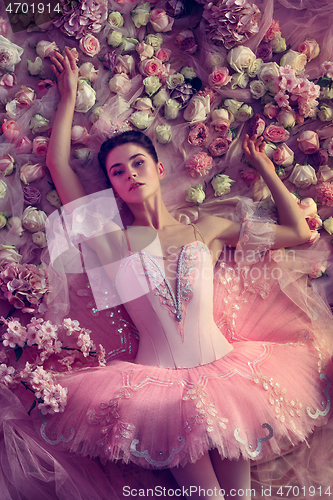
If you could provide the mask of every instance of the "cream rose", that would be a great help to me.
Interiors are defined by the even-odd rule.
[[[333,125],[329,125],[325,126],[321,129],[317,130],[317,134],[320,140],[327,139],[329,139],[333,137]]]
[[[129,121],[137,128],[141,130],[143,130],[147,128],[152,122],[153,121],[153,117],[149,112],[145,111],[136,111],[129,117]]]
[[[90,137],[86,127],[80,126],[81,125],[76,125],[72,127],[71,132],[71,142],[74,144],[87,144],[87,141],[88,143]]]
[[[132,55],[119,55],[117,63],[115,67],[114,66],[114,71],[119,74],[125,73],[126,74],[130,74],[133,72],[135,64],[134,59]]]
[[[301,53],[291,50],[290,50],[281,58],[280,62],[280,66],[289,66],[293,69],[294,69],[296,74],[300,74],[304,69],[305,66],[307,62],[307,58],[305,54]]]
[[[163,85],[160,81],[158,76],[153,75],[153,76],[146,77],[143,81],[143,83],[145,87],[145,92],[149,95],[147,96],[151,96],[156,93],[158,89]],[[159,105],[154,102],[155,106]],[[166,91],[163,89],[166,94],[168,95]],[[165,101],[161,103],[162,105]]]
[[[190,79],[196,78],[197,75],[192,67],[191,67],[186,66],[181,68],[180,73],[184,75],[185,79],[192,80]]]
[[[126,52],[135,51],[136,49],[137,44],[139,43],[137,39],[133,38],[129,38],[127,37],[122,39],[122,50]]]
[[[121,32],[114,30],[109,35],[107,40],[107,44],[115,48],[121,45],[123,37]]]
[[[246,88],[248,84],[249,80],[249,76],[245,73],[244,72],[240,73],[237,73],[237,72],[233,74],[231,78],[231,88],[234,89],[238,86],[238,87],[242,88]]]
[[[319,55],[320,49],[318,42],[313,39],[307,38],[304,42],[300,44],[299,48],[299,52],[305,54],[307,58],[308,62],[315,58]]]
[[[34,164],[30,161],[29,161],[21,167],[20,172],[20,178],[23,183],[27,185],[31,182],[33,182],[40,179],[41,178],[45,175],[45,167],[41,164],[40,163]]]
[[[23,235],[24,231],[24,229],[22,227],[22,223],[20,218],[15,216],[11,217],[7,220],[7,227],[10,233],[18,237],[20,237]]]
[[[201,182],[194,187],[192,187],[188,188],[185,192],[186,196],[186,201],[198,204],[202,204],[205,199],[206,195],[203,189]]]
[[[88,79],[92,83],[97,79],[98,75],[98,70],[95,69],[94,65],[90,62],[85,62],[80,66],[79,71],[79,75],[84,78]]]
[[[283,108],[278,114],[276,118],[278,123],[285,128],[289,129],[290,128],[294,127],[296,122],[296,115],[295,111],[291,109]]]
[[[38,231],[32,234],[32,239],[33,243],[39,246],[39,247],[43,249],[44,248],[47,246],[47,242],[46,235],[43,231]]]
[[[184,112],[183,116],[186,121],[193,123],[199,122],[205,120],[207,115],[210,111],[210,99],[208,95],[206,96],[196,96],[191,99],[188,104]]]
[[[0,247],[0,266],[3,266],[8,263],[20,263],[22,259],[22,255],[20,255],[15,247],[16,246],[9,245],[5,245],[1,244]]]
[[[7,184],[4,182],[6,181],[0,180],[0,199],[4,199],[6,197],[7,193]]]
[[[264,82],[259,80],[252,80],[250,84],[250,91],[252,95],[255,99],[259,99],[265,95],[266,91],[266,86]]]
[[[6,212],[0,212],[0,229],[4,228],[6,225],[7,221],[6,216]]]
[[[232,184],[233,184],[237,181],[232,180],[228,175],[220,174],[218,174],[213,177],[211,183],[214,190],[214,195],[217,196],[221,196],[230,192]]]
[[[285,38],[282,37],[280,31],[278,34],[277,32],[274,39],[271,43],[272,49],[274,53],[278,53],[285,52],[286,50],[286,42]]]
[[[41,158],[45,158],[47,154],[47,151],[49,142],[49,138],[47,137],[42,136],[38,136],[34,138],[33,142],[33,146],[32,153]]]
[[[158,125],[155,130],[155,134],[157,141],[161,144],[165,144],[169,143],[172,137],[171,125]]]
[[[115,11],[111,11],[109,14],[108,19],[109,24],[114,27],[122,27],[124,23],[124,21],[123,17],[120,12]]]
[[[253,61],[247,69],[247,74],[248,72],[249,77],[254,78],[256,77],[263,64],[263,60],[259,58]]]
[[[318,118],[322,121],[329,121],[333,119],[333,108],[324,103],[322,103],[319,108],[319,112],[317,114]]]
[[[152,45],[155,51],[155,52],[160,48],[163,41],[163,38],[161,34],[159,33],[155,33],[157,34],[150,34],[146,36],[144,40],[146,44]]]
[[[154,53],[154,48],[150,45],[145,43],[145,42],[141,42],[137,44],[136,49],[140,57],[140,60],[153,57]]]
[[[274,77],[278,77],[280,74],[279,67],[277,63],[273,62],[268,62],[270,63],[263,63],[258,73],[258,78],[263,82],[266,84],[271,81]]]
[[[145,97],[143,98],[138,98],[135,102],[133,106],[136,110],[145,111],[149,111],[153,109],[153,105],[151,100],[149,97]]]
[[[86,160],[89,157],[90,153],[90,149],[88,148],[80,148],[75,150],[74,155],[76,158],[82,161]]]
[[[38,113],[36,113],[31,118],[29,127],[32,131],[33,134],[47,131],[49,127],[49,120],[47,119],[42,115]]]
[[[153,98],[153,105],[157,107],[163,105],[169,98],[170,97],[166,89],[164,88],[162,88]],[[154,77],[148,77],[151,78],[156,78]],[[146,91],[148,94],[148,95],[150,94]]]
[[[225,99],[223,103],[224,107],[225,107],[231,112],[234,117],[236,113],[243,104],[243,102],[238,101],[235,99]]]
[[[228,63],[232,68],[238,72],[242,72],[248,69],[250,66],[256,59],[255,55],[250,48],[242,46],[238,46],[230,50],[227,56]]]
[[[224,108],[214,109],[211,115],[211,119],[212,119],[211,125],[215,127],[216,130],[227,130],[230,126],[230,124],[235,120],[231,112],[227,109]]]
[[[94,57],[100,50],[100,44],[98,39],[93,35],[88,33],[84,37],[80,39],[79,44],[80,49],[87,55],[91,57]]]
[[[173,99],[168,99],[164,104],[164,115],[167,120],[170,120],[175,119],[178,117],[178,113],[181,106],[181,104],[177,101]]]
[[[52,42],[43,40],[37,43],[36,50],[37,55],[42,59],[53,56],[55,51],[59,51],[58,46],[57,48],[56,42]]]
[[[4,176],[11,175],[13,171],[15,166],[14,163],[14,159],[11,155],[7,154],[1,158],[0,159],[0,171]]]
[[[323,226],[326,231],[331,235],[333,234],[333,218],[331,215],[330,217],[324,220],[323,222]]]
[[[243,104],[236,112],[234,116],[236,121],[244,122],[250,119],[254,114],[253,108],[250,106],[246,104]]]
[[[13,69],[14,66],[21,61],[21,57],[24,51],[24,49],[16,45],[11,42],[6,38],[0,34],[0,69],[9,69],[7,70]]]
[[[303,188],[308,187],[312,184],[317,184],[317,180],[316,173],[313,167],[309,165],[304,165],[296,164],[294,168],[289,177],[290,182],[295,183],[296,187]]]
[[[27,59],[27,67],[28,71],[31,76],[42,76],[44,73],[44,67],[42,59],[38,56],[34,59],[36,60],[33,62],[31,60]]]
[[[96,93],[90,84],[90,82],[84,78],[80,77],[78,79],[78,83],[76,96],[75,111],[78,112],[85,113],[95,105],[96,99]]]
[[[148,24],[150,15],[150,6],[149,2],[146,2],[145,4],[139,5],[131,12],[132,20],[137,29],[141,27],[141,26],[145,26]]]
[[[34,233],[45,229],[45,225],[47,218],[46,212],[37,209],[36,207],[29,206],[23,211],[22,219],[23,227],[29,231],[29,232]]]
[[[46,194],[46,198],[49,203],[53,206],[57,208],[60,208],[62,205],[60,198],[56,190],[51,190]]]
[[[318,170],[317,173],[317,178],[318,182],[324,182],[333,181],[333,170],[327,165],[321,165]]]
[[[166,82],[167,86],[169,89],[173,89],[180,85],[184,83],[185,79],[184,75],[180,73],[175,73],[177,74],[169,75],[167,78]]]
[[[112,77],[109,81],[109,87],[111,92],[117,93],[121,93],[126,94],[131,88],[131,81],[129,77],[124,73],[122,74],[117,74]]]

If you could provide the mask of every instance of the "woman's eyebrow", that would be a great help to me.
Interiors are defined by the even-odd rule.
[[[131,160],[137,157],[138,156],[146,156],[142,153],[138,153],[133,155],[128,159]],[[113,165],[112,165],[109,170],[109,172],[110,172],[112,168],[121,166],[123,164],[121,163],[117,163]]]

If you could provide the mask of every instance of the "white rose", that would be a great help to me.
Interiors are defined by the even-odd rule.
[[[275,36],[274,40],[271,43],[272,49],[274,53],[280,53],[285,51],[286,49],[286,42],[285,38],[282,38],[281,33],[276,33]]]
[[[8,263],[20,263],[22,259],[22,255],[20,255],[15,247],[16,246],[9,245],[5,245],[1,244],[0,247],[0,266],[3,266]]]
[[[333,234],[333,218],[332,216],[323,221],[323,226],[326,231],[331,235]]]
[[[148,111],[154,108],[151,100],[149,97],[144,97],[146,98],[138,98],[135,102],[133,106],[136,110],[144,111]]]
[[[327,87],[322,87],[320,90],[320,94],[319,99],[326,99],[328,100],[333,99],[333,88],[330,89],[328,85]]]
[[[170,97],[168,93],[165,88],[162,88],[153,98],[153,105],[157,107],[163,105],[169,98]],[[153,77],[148,77],[151,78],[155,78]]]
[[[156,137],[157,141],[161,144],[166,144],[170,142],[172,136],[171,127],[170,125],[160,125],[156,127],[155,132]]]
[[[227,122],[230,124],[229,125],[234,121],[234,117],[231,112],[227,109],[224,108],[214,109],[211,115],[212,122],[211,123],[213,126],[221,124],[221,122]]]
[[[315,170],[312,166],[308,165],[304,165],[296,164],[289,177],[289,180],[294,183],[296,187],[303,188],[308,187],[312,184],[317,184],[317,179]]]
[[[38,55],[33,63],[29,58],[27,61],[27,67],[28,71],[31,76],[42,76],[44,73],[44,66],[42,60]]]
[[[186,196],[186,201],[199,204],[203,203],[204,200],[206,196],[204,191],[203,188],[202,184],[198,183],[194,188],[192,187],[188,188],[185,192]]]
[[[11,42],[6,38],[0,34],[0,69],[13,69],[13,66],[20,62],[24,49],[16,45]]]
[[[145,26],[148,24],[150,15],[150,6],[149,2],[146,2],[145,4],[139,5],[131,12],[132,20],[137,29],[141,27],[141,26]]]
[[[249,76],[245,73],[244,72],[240,73],[237,73],[237,72],[233,74],[231,78],[231,88],[234,89],[238,86],[241,88],[246,88],[248,84],[249,80]]]
[[[137,39],[133,38],[123,38],[122,43],[122,50],[126,52],[128,52],[136,50],[136,46],[137,46],[139,42]]]
[[[20,237],[23,235],[24,231],[24,229],[22,227],[22,223],[20,218],[15,216],[11,217],[7,220],[7,227],[9,231],[9,233],[13,234],[16,236]]]
[[[98,75],[98,70],[96,70],[92,62],[85,62],[80,66],[79,71],[80,76],[87,79],[91,82],[93,82],[97,79]]]
[[[247,74],[248,72],[249,77],[254,78],[256,77],[260,69],[263,64],[263,60],[259,58],[253,61],[247,69]]]
[[[232,114],[234,117],[238,110],[243,104],[243,102],[238,101],[235,99],[225,99],[223,103],[224,107],[226,107]]]
[[[216,196],[220,196],[229,193],[231,189],[232,183],[233,185],[236,181],[229,179],[231,178],[227,175],[222,174],[218,174],[213,177],[211,183],[214,190],[214,195]]]
[[[115,11],[111,11],[108,17],[108,21],[111,26],[116,27],[122,27],[124,23],[124,21],[123,17],[120,12]]]
[[[245,70],[255,61],[256,57],[254,53],[252,52],[250,48],[242,46],[238,46],[230,50],[227,56],[228,63],[232,68],[238,72],[242,72]]]
[[[145,129],[151,124],[153,120],[153,116],[148,112],[144,111],[136,111],[129,117],[129,121],[137,128],[141,130]]]
[[[167,120],[170,120],[175,119],[178,117],[178,113],[181,106],[181,104],[177,101],[173,99],[168,99],[164,104],[164,115]]]
[[[37,209],[37,208],[32,206],[28,206],[24,211],[22,217],[22,222],[25,229],[32,233],[43,230],[45,228],[45,224],[47,219],[47,216],[45,212]]]
[[[263,82],[266,84],[271,81],[274,77],[278,77],[280,73],[278,64],[274,62],[271,62],[267,63],[263,63],[258,73],[258,78]]]
[[[33,243],[37,245],[41,248],[45,248],[47,245],[46,234],[42,231],[38,231],[33,234],[32,235],[32,239]]]
[[[122,33],[118,31],[114,30],[115,31],[112,31],[108,37],[107,41],[108,45],[113,46],[111,47],[116,47],[120,46],[123,40]]]
[[[150,96],[154,94],[162,85],[160,81],[158,76],[148,76],[150,77],[146,77],[143,81],[143,83],[145,87],[145,92]],[[155,107],[156,106],[158,105],[154,103]]]
[[[185,110],[183,116],[186,121],[193,123],[199,122],[205,120],[207,115],[210,111],[210,99],[208,95],[206,96],[198,96],[192,97]]]
[[[225,65],[225,56],[222,54],[218,52],[214,52],[216,53],[209,53],[208,56],[208,63],[209,67],[214,68],[224,67]]]
[[[175,73],[177,74],[170,75],[167,77],[166,82],[167,86],[169,89],[173,89],[182,84],[183,82],[184,84],[185,79],[184,75],[180,73]]]
[[[6,225],[7,221],[6,216],[6,212],[0,212],[0,229],[4,228]]]
[[[36,50],[37,55],[42,59],[46,57],[51,57],[54,53],[54,51],[59,50],[55,42],[46,41],[42,40],[37,43]]]
[[[115,74],[109,81],[109,87],[111,92],[118,93],[123,93],[125,94],[130,90],[131,86],[131,81],[127,74],[123,73],[119,74]]]
[[[36,113],[31,118],[29,127],[32,131],[33,134],[38,133],[45,132],[49,127],[49,120],[40,114]]]
[[[254,112],[251,106],[247,105],[248,104],[243,104],[238,110],[235,114],[235,120],[239,121],[244,122],[248,120],[253,116]]]
[[[280,61],[280,66],[290,66],[291,68],[295,70],[296,75],[301,73],[303,70],[307,62],[307,58],[305,54],[301,53],[291,50],[290,50],[285,54],[284,54]]]
[[[272,159],[273,155],[277,148],[275,144],[274,143],[266,142],[265,149],[264,148],[265,153],[268,157],[268,158]]]
[[[50,190],[46,195],[46,199],[50,204],[56,208],[60,208],[62,205],[60,198],[56,190]]]
[[[320,120],[323,121],[329,121],[333,119],[333,108],[324,103],[323,102],[320,106],[319,111],[317,115]]]
[[[250,91],[252,95],[255,99],[259,99],[265,95],[266,91],[266,86],[264,82],[259,80],[252,80],[250,84]]]
[[[80,148],[76,150],[75,149],[74,155],[76,158],[82,161],[86,160],[89,156],[90,152],[90,149],[88,148]]]
[[[156,33],[154,34],[150,34],[146,36],[144,40],[146,44],[148,44],[154,47],[155,52],[160,48],[163,41],[163,38],[161,34],[160,33]]]
[[[71,142],[74,144],[87,144],[87,143],[89,139],[89,134],[86,128],[79,125],[76,125],[72,127],[71,132]]]
[[[103,113],[104,113],[103,106],[97,106],[99,107],[95,107],[90,114],[90,118],[89,116],[90,121],[92,124],[96,123],[96,122]]]
[[[196,78],[197,75],[192,67],[184,66],[180,71],[180,73],[184,75],[185,79],[192,80],[190,79]]]
[[[290,109],[282,108],[278,115],[277,116],[277,120],[279,124],[285,128],[291,128],[295,126],[296,118],[296,114],[294,110]]]
[[[4,182],[6,181],[0,180],[0,199],[4,199],[6,197],[7,191],[7,184]]]
[[[85,113],[95,105],[96,99],[96,93],[90,84],[90,82],[84,78],[80,77],[79,76],[76,96],[75,111],[78,112]]]

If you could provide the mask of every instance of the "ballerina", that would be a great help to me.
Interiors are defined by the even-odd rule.
[[[133,225],[124,231],[113,221],[85,241],[97,254],[140,332],[139,350],[134,363],[114,361],[105,367],[83,370],[73,374],[60,374],[61,384],[68,388],[68,404],[63,414],[51,416],[46,426],[44,439],[51,444],[55,443],[53,435],[61,436],[63,442],[58,445],[82,455],[97,456],[103,461],[120,459],[149,468],[169,468],[185,495],[191,498],[251,498],[250,460],[269,456],[304,440],[314,427],[325,423],[329,406],[328,397],[323,411],[322,401],[328,382],[326,371],[318,372],[318,350],[309,342],[287,339],[282,343],[251,340],[233,343],[227,340],[213,321],[213,269],[225,245],[236,247],[242,224],[219,217],[206,216],[189,225],[182,224],[169,213],[162,200],[160,182],[165,175],[165,168],[158,158],[150,140],[140,132],[130,131],[111,138],[102,145],[99,159],[115,194],[127,204],[134,217]],[[74,111],[78,73],[75,58],[66,48],[64,57],[58,52],[51,58],[61,97],[54,122],[47,155],[47,165],[63,205],[75,202],[86,195],[79,178],[70,167],[70,133]],[[246,159],[261,175],[271,192],[278,210],[279,224],[270,226],[275,238],[271,249],[300,245],[309,239],[310,231],[300,209],[275,172],[275,168],[264,152],[265,144],[262,138],[244,136],[243,149]],[[160,250],[160,255],[155,254],[156,247],[148,245],[149,253],[139,239],[145,230],[156,235]],[[150,292],[133,297],[133,288],[144,290],[148,283]],[[284,417],[276,418],[277,404]],[[108,265],[112,262],[121,262],[116,268]],[[275,405],[274,393],[280,400]]]

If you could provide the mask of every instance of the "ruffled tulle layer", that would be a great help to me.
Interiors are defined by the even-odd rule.
[[[60,383],[68,388],[68,404],[63,414],[38,418],[35,423],[44,440],[50,445],[67,449],[85,456],[100,457],[102,461],[120,459],[148,468],[167,468],[197,461],[208,449],[217,448],[222,456],[231,459],[244,458],[257,460],[286,450],[304,440],[315,427],[326,422],[329,409],[329,390],[330,382],[322,353],[317,352],[311,343],[279,344],[249,341],[234,344],[234,349],[226,356],[210,364],[187,369],[170,369],[140,365],[116,360],[108,367],[92,368],[61,377]]]

